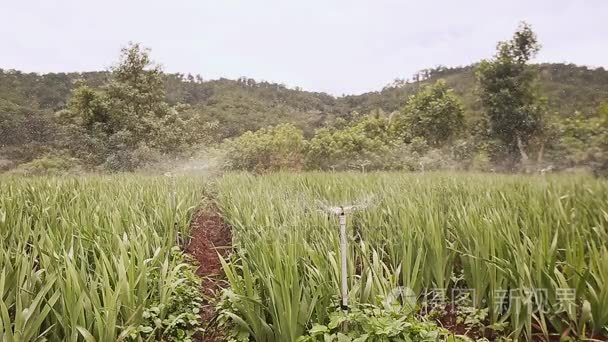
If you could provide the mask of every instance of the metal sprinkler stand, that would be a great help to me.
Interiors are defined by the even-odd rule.
[[[347,258],[348,251],[347,246],[346,221],[346,215],[342,206],[340,215],[339,213],[340,235],[340,243],[341,265],[341,308],[344,310],[348,310],[348,299]]]
[[[319,201],[318,203],[324,211],[339,217],[340,250],[341,264],[341,287],[340,289],[341,301],[340,305],[343,311],[348,311],[348,239],[346,225],[347,220],[346,215],[347,213],[365,209],[371,204],[372,197],[368,197],[359,204],[355,205],[334,207],[335,206],[329,206]]]
[[[173,214],[174,221],[173,225],[175,230],[177,231],[178,222],[176,218],[177,206],[177,187],[176,176],[171,172],[167,172],[163,175],[169,178],[169,182],[170,190],[170,203]],[[181,246],[183,241],[182,242],[179,233],[176,237],[176,243]]]

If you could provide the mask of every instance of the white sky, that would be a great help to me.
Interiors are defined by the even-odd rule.
[[[200,73],[204,79],[245,76],[338,95],[378,90],[396,78],[407,78],[420,69],[442,65],[450,66],[465,65],[493,55],[497,41],[510,38],[519,21],[526,20],[533,26],[543,46],[536,61],[567,62],[592,66],[608,66],[608,0],[474,0],[358,1],[304,0],[296,1],[176,0],[172,1],[90,0],[0,0],[0,68],[39,72],[86,71],[105,69],[115,62],[120,48],[130,41],[140,42],[151,49],[154,60],[161,63],[167,72]]]

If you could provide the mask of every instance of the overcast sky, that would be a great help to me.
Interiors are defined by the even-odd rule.
[[[39,72],[86,71],[105,69],[115,62],[120,48],[130,41],[139,42],[152,49],[152,57],[169,72],[199,73],[206,79],[246,76],[338,95],[378,90],[396,78],[408,78],[418,70],[439,65],[453,66],[469,64],[492,55],[497,41],[509,38],[521,20],[527,20],[537,33],[543,47],[536,61],[567,62],[592,66],[608,66],[608,0],[479,0],[461,1],[443,0],[391,1],[387,0],[349,1],[313,0],[286,1],[175,0],[171,1],[89,0],[58,1],[0,0],[0,68]]]

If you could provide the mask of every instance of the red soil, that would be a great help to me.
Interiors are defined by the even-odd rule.
[[[458,316],[457,307],[450,305],[446,305],[441,315],[435,319],[436,323],[457,335],[464,335],[473,339],[485,338],[491,341],[497,340],[500,336],[499,334],[488,329],[485,330],[480,327],[478,327],[471,329],[461,322],[458,322]],[[532,323],[532,336],[531,341],[536,342],[558,342],[569,336],[574,340],[578,340],[571,336],[570,335],[570,331],[566,331],[561,334],[551,331],[547,339],[546,336],[545,338],[539,325]],[[608,341],[607,337],[598,336],[587,338],[588,339],[583,338],[582,340],[589,341],[596,341],[600,342],[604,341]]]
[[[220,330],[214,328],[217,314],[214,308],[215,302],[218,297],[223,286],[223,273],[219,257],[219,255],[225,256],[230,252],[232,240],[230,227],[225,223],[216,206],[211,205],[199,210],[195,215],[192,221],[191,228],[191,238],[190,242],[186,248],[186,252],[191,255],[197,260],[198,264],[197,274],[202,277],[202,288],[203,296],[205,300],[201,315],[204,331],[198,338],[198,340],[207,342],[222,341],[222,335]]]

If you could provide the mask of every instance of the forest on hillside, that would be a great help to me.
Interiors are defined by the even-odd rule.
[[[600,174],[608,167],[608,71],[569,64],[531,64],[531,60],[540,47],[531,28],[524,23],[509,41],[500,42],[493,57],[470,66],[449,68],[442,66],[424,70],[408,78],[398,79],[379,91],[336,97],[249,78],[206,80],[199,75],[167,74],[154,62],[150,50],[132,43],[121,51],[118,62],[109,70],[96,72],[39,74],[0,69],[0,170],[28,174],[91,171],[128,171],[159,166],[166,161],[189,160],[213,155],[221,168],[258,171],[289,169],[374,170],[380,169],[405,170],[457,169],[487,171],[522,171],[531,172],[586,167]]]

